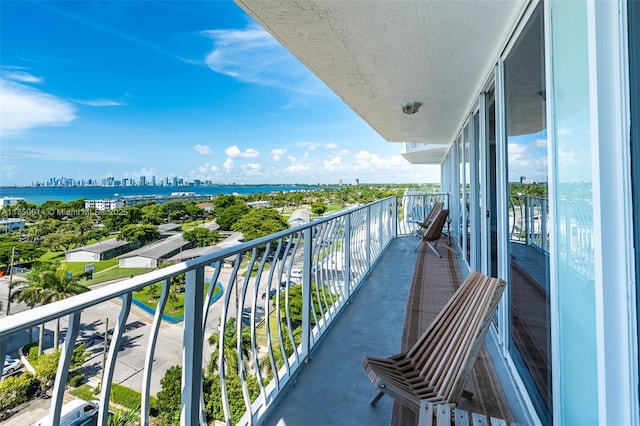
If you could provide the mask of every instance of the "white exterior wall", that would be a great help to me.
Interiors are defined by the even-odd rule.
[[[85,251],[76,251],[78,252],[65,253],[65,260],[69,262],[73,262],[96,261],[100,261],[100,253]]]
[[[119,261],[119,267],[124,268],[154,268],[158,266],[158,260],[152,258],[137,256],[133,256],[135,257],[121,258]]]

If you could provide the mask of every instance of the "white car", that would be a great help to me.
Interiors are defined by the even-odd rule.
[[[8,358],[10,359],[5,359],[3,371],[3,376],[6,375],[12,374],[21,368],[22,364],[21,364],[20,360],[14,359],[12,359]]]
[[[83,424],[98,414],[99,406],[97,402],[93,401],[87,401],[80,399],[75,399],[61,406],[60,421],[57,426],[73,426]],[[51,422],[48,415],[36,422],[36,426],[51,426]]]

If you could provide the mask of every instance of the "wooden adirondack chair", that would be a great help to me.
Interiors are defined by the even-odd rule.
[[[416,231],[416,235],[420,236],[420,237],[424,235],[429,226],[433,221],[441,210],[443,209],[444,203],[439,201],[434,201],[433,205],[426,218],[422,221],[415,221],[419,227]]]
[[[424,333],[408,351],[386,358],[365,357],[362,362],[370,380],[380,391],[370,403],[374,406],[385,393],[418,413],[422,402],[427,402],[435,404],[456,404],[464,393],[469,399],[472,394],[463,390],[479,353],[495,311],[506,284],[503,280],[486,276],[474,270],[464,281]]]
[[[447,209],[441,209],[437,214],[427,229],[421,237],[420,241],[418,245],[415,250],[416,252],[423,244],[427,244],[432,251],[439,257],[441,257],[436,248],[441,236],[443,228],[448,216],[449,210]]]

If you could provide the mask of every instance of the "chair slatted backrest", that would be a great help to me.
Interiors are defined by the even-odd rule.
[[[434,201],[432,207],[424,221],[420,223],[420,226],[427,228],[433,221],[436,217],[439,212],[443,209],[444,203],[439,201]]]
[[[441,209],[437,214],[433,221],[429,226],[426,231],[422,238],[423,240],[428,242],[437,241],[440,237],[445,223],[449,213],[449,209]]]
[[[472,271],[425,332],[407,353],[407,357],[424,378],[426,385],[434,388],[442,399],[450,403],[457,403],[463,392],[463,387],[470,375],[473,365],[482,345],[492,318],[505,286],[504,281],[486,276],[476,271]]]

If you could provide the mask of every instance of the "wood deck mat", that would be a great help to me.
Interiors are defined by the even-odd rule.
[[[431,322],[450,298],[462,281],[457,265],[455,254],[444,247],[438,249],[443,258],[438,258],[424,245],[418,254],[407,306],[401,351],[409,349]],[[464,389],[471,391],[474,395],[471,401],[461,397],[458,407],[469,411],[503,419],[509,422],[514,421],[489,356],[484,346],[479,355],[470,378]],[[396,426],[417,425],[418,421],[416,413],[395,401],[390,425]],[[439,243],[445,246],[448,242],[444,240]]]

